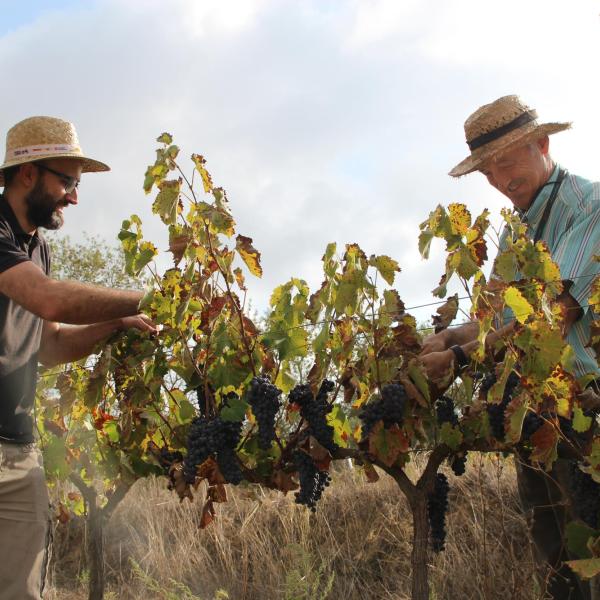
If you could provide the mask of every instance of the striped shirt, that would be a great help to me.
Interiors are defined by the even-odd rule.
[[[551,183],[556,181],[559,171],[558,164],[546,184],[535,198],[531,206],[525,211],[517,211],[521,216],[523,222],[527,223],[530,235],[546,242],[552,257],[559,267],[563,282],[570,282],[569,293],[579,304],[583,311],[583,316],[574,323],[567,336],[567,341],[573,349],[575,354],[574,372],[577,377],[590,373],[600,375],[597,359],[594,351],[588,347],[591,323],[594,319],[594,314],[588,303],[593,281],[600,273],[600,263],[593,260],[596,255],[600,256],[600,182],[591,182],[581,177],[567,173],[561,185],[542,231],[538,231],[553,187]],[[500,238],[500,251],[504,250],[504,242],[508,233],[505,227]]]

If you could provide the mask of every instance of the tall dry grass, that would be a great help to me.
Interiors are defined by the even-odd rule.
[[[333,484],[325,493],[315,515],[294,503],[292,493],[286,497],[256,486],[233,489],[229,502],[219,507],[217,520],[207,529],[199,530],[201,492],[196,502],[180,504],[174,494],[166,490],[164,479],[138,481],[112,517],[106,532],[106,559],[109,584],[107,598],[181,599],[212,599],[217,597],[244,600],[339,598],[345,600],[374,599],[397,600],[410,598],[411,517],[406,502],[392,479],[383,475],[378,483],[368,484],[360,470],[342,470],[334,473]],[[451,485],[447,548],[442,554],[430,556],[432,599],[536,600],[543,597],[535,578],[532,552],[518,504],[514,469],[509,461],[474,456],[465,475],[461,479],[449,474]],[[85,562],[82,556],[83,536],[81,523],[72,522],[56,531],[51,600],[85,598]]]

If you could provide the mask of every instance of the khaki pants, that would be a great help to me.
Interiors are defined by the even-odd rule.
[[[41,453],[34,444],[15,444],[0,442],[0,600],[38,600],[42,598],[49,555],[49,538],[51,530],[49,526],[49,501]]]

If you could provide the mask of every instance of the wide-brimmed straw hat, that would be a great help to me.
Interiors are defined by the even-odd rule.
[[[538,123],[536,111],[528,106],[516,95],[507,95],[477,109],[465,122],[464,126],[467,144],[472,153],[449,172],[449,176],[458,177],[475,171],[488,159],[519,145],[524,144],[535,139],[562,131],[571,127],[571,122],[564,122]]]
[[[74,125],[69,122],[57,118],[45,116],[34,116],[21,121],[15,125],[8,131],[6,139],[6,152],[4,162],[0,167],[0,186],[4,186],[4,169],[22,164],[45,159],[58,158],[71,158],[78,159],[82,166],[82,172],[92,172],[107,171],[111,168],[103,163],[85,156],[82,151]]]

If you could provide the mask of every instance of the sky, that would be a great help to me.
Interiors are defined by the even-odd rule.
[[[293,276],[306,279],[314,291],[321,282],[321,257],[328,242],[359,243],[367,254],[385,254],[397,259],[402,269],[395,285],[408,308],[434,301],[431,292],[443,271],[443,244],[435,244],[428,262],[419,257],[417,242],[420,224],[439,203],[464,202],[475,216],[486,207],[495,215],[508,203],[479,173],[455,180],[446,173],[468,154],[462,123],[479,106],[507,94],[517,94],[539,113],[541,121],[573,121],[573,129],[551,136],[551,155],[572,172],[598,181],[600,166],[596,142],[600,137],[599,97],[600,1],[508,0],[498,3],[475,0],[165,0],[0,1],[0,65],[4,90],[0,97],[0,137],[17,121],[32,115],[52,115],[74,122],[85,154],[111,165],[111,172],[83,176],[77,207],[67,208],[62,233],[78,241],[85,232],[115,243],[122,220],[135,213],[143,219],[145,237],[166,248],[165,226],[150,211],[152,199],[142,191],[144,170],[154,159],[155,139],[163,130],[172,133],[184,160],[194,152],[205,155],[214,183],[226,188],[239,233],[252,237],[262,255],[263,279],[247,278],[253,308],[265,310],[271,290]],[[435,308],[412,310],[420,321],[426,320]]]

